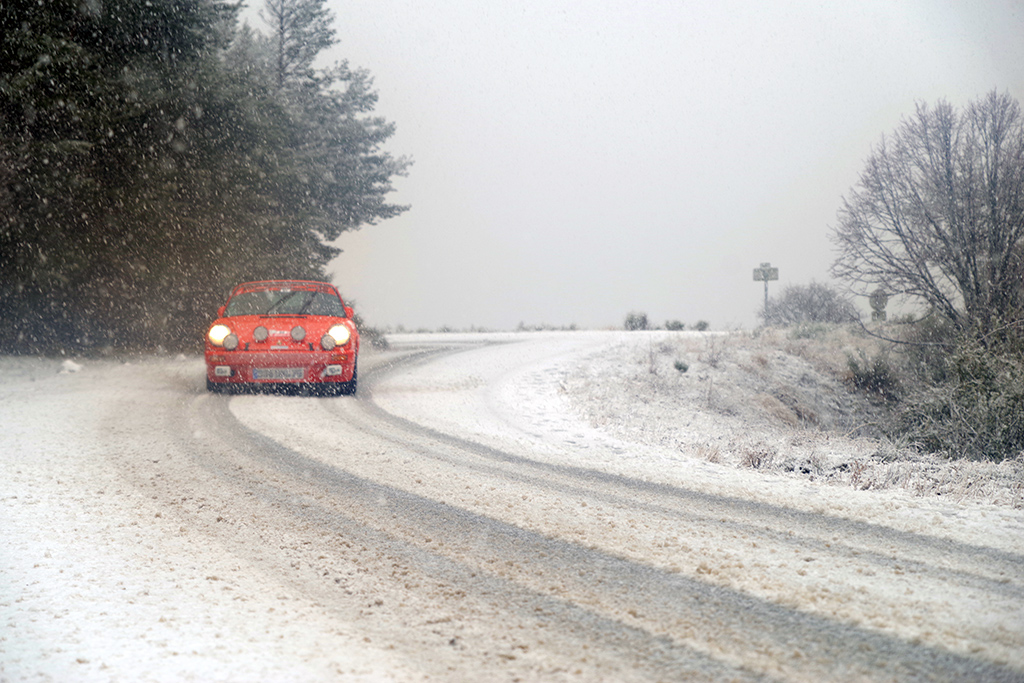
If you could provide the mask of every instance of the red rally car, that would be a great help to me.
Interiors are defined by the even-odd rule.
[[[355,394],[357,386],[357,359],[359,351],[359,335],[354,322],[352,308],[346,305],[333,285],[321,282],[281,280],[243,283],[234,288],[206,335],[205,352],[208,391],[221,391],[259,388],[286,389],[306,389],[325,394]]]

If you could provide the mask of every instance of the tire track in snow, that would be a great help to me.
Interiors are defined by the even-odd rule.
[[[555,548],[548,538],[356,475],[300,453],[273,438],[235,422],[226,399],[213,396],[194,416],[209,429],[215,429],[233,453],[230,464],[219,458],[199,464],[206,473],[231,490],[252,489],[255,498],[305,529],[296,540],[320,533],[321,542],[309,554],[325,552],[324,537],[345,538],[345,546],[373,547],[378,571],[394,575],[393,567],[401,566],[429,578],[432,596],[420,597],[418,610],[439,614],[437,623],[466,622],[446,644],[395,632],[393,625],[367,625],[375,640],[386,639],[410,649],[434,646],[424,657],[439,659],[452,670],[452,680],[462,680],[468,675],[488,680],[546,677],[574,672],[585,680],[772,680],[732,662],[723,662],[700,651],[516,581],[510,573],[491,571],[493,565],[508,566],[509,558],[535,552],[563,554],[581,551],[573,545]],[[321,601],[330,612],[335,601],[344,599],[345,590],[327,581],[306,579],[294,587]],[[376,588],[383,597],[381,608],[403,601],[415,601],[385,578]],[[509,630],[516,631],[516,644],[496,655]],[[454,558],[437,544],[451,545],[457,536],[463,541]],[[467,552],[475,556],[467,563]]]
[[[981,677],[987,680],[1020,680],[1019,671],[796,610],[569,541],[552,537],[366,478],[347,479],[351,472],[290,451],[276,459],[298,463],[308,481],[331,482],[338,496],[353,500],[353,509],[370,510],[382,499],[399,501],[388,505],[392,522],[371,517],[365,523],[382,527],[453,561],[501,576],[548,596],[607,615],[625,628],[641,628],[656,643],[666,638],[719,660],[789,679],[836,678],[836,672],[873,679],[950,680]],[[805,545],[809,538],[817,553],[822,551],[821,535],[849,534],[862,546],[910,548],[923,558],[915,561],[933,573],[945,571],[935,560],[952,552],[962,558],[980,553],[984,562],[968,562],[974,568],[994,563],[1009,568],[1020,559],[1011,554],[909,534],[884,527],[656,485],[584,469],[547,465],[431,430],[387,414],[372,403],[372,388],[382,372],[369,372],[361,401],[334,404],[345,423],[418,458],[434,460],[501,484],[552,490],[561,496],[634,507],[638,513],[675,514],[678,522],[723,515],[769,544],[784,541]],[[947,581],[969,580],[982,590],[1020,591],[980,572],[958,570],[938,578]],[[868,551],[866,561],[891,566],[896,560],[881,550]],[[671,500],[668,506],[630,503],[639,495]],[[829,552],[865,553],[848,542]],[[272,453],[275,446],[268,442],[258,450]]]

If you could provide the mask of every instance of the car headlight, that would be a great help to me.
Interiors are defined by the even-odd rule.
[[[227,350],[231,351],[237,348],[239,344],[239,340],[237,336],[233,332],[224,338],[223,343],[223,347]]]
[[[343,345],[348,342],[351,337],[351,331],[346,325],[335,325],[330,328],[327,334],[334,340],[337,345]]]
[[[291,338],[296,342],[300,342],[304,339],[306,335],[306,331],[300,326],[294,326],[291,331]]]
[[[212,326],[208,332],[208,338],[211,343],[216,346],[224,346],[225,339],[232,334],[230,328],[222,324],[217,324]]]
[[[347,326],[341,325],[334,325],[321,339],[321,347],[326,351],[330,351],[339,345],[343,345],[348,342],[351,337],[351,332]]]
[[[268,338],[269,334],[268,330],[265,326],[261,325],[254,329],[253,333],[253,337],[255,341],[260,342],[264,341]]]

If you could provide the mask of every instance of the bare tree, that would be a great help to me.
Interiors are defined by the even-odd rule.
[[[904,119],[891,136],[884,137],[871,154],[857,186],[843,200],[832,238],[840,251],[831,273],[851,283],[854,290],[864,294],[879,288],[923,301],[960,330],[975,328],[982,336],[1006,320],[1020,315],[1023,293],[1021,280],[1024,269],[1024,121],[1019,103],[1009,95],[992,92],[959,112],[943,100],[933,107],[919,103],[913,116]]]
[[[767,326],[785,326],[803,323],[848,323],[857,321],[860,317],[853,303],[832,287],[822,283],[812,282],[807,285],[790,285],[783,290],[780,296],[769,299],[766,307],[758,314]]]

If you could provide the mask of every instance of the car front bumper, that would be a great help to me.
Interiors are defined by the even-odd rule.
[[[281,352],[259,352],[241,351],[227,352],[220,349],[206,353],[207,379],[210,383],[227,385],[296,384],[343,383],[353,380],[356,364],[356,355],[348,351],[316,352],[297,351]]]

